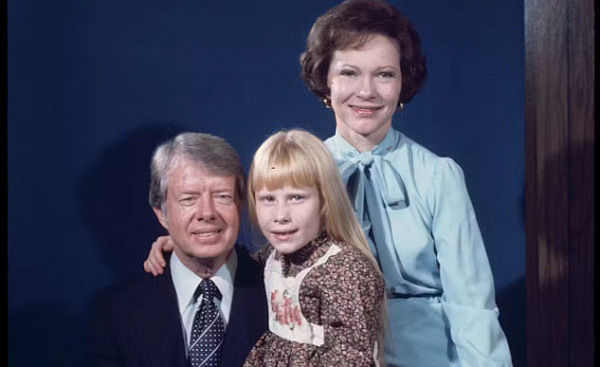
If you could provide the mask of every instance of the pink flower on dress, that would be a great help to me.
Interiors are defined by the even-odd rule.
[[[293,300],[289,295],[288,291],[286,290],[281,294],[278,289],[271,293],[271,305],[272,311],[275,315],[275,320],[281,324],[287,326],[291,329],[292,331],[297,324],[299,327],[302,323],[302,317],[299,306],[293,304]]]

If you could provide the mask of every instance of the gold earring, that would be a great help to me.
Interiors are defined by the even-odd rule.
[[[399,110],[403,110],[404,106],[405,105],[401,102],[399,102],[398,105]]]
[[[322,100],[326,108],[331,108],[331,100],[329,98],[325,98]]]

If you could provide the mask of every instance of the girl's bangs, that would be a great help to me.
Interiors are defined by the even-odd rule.
[[[270,160],[260,159],[255,162],[253,174],[253,182],[254,190],[256,191],[266,187],[269,190],[275,190],[288,186],[297,188],[308,187],[318,187],[316,177],[316,170],[311,164],[311,160],[306,157],[299,151],[294,149],[284,151],[280,151],[275,154],[266,154],[271,156]]]

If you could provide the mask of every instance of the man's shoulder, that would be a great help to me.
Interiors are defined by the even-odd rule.
[[[262,284],[262,277],[263,271],[262,267],[255,257],[254,254],[242,245],[236,244],[235,248],[238,260],[234,287],[257,285],[255,284]]]
[[[258,266],[258,261],[257,261],[255,252],[248,249],[248,247],[240,244],[236,243],[235,248],[238,260],[238,267],[247,265],[251,267]]]
[[[103,288],[96,292],[95,298],[95,302],[106,305],[122,305],[134,302],[143,302],[169,292],[169,282],[172,283],[170,273],[166,272],[164,274],[156,277],[150,274],[144,274],[128,278],[117,282],[112,285]]]

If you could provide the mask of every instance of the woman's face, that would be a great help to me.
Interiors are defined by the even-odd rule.
[[[328,73],[328,82],[330,89],[331,104],[335,114],[337,130],[344,138],[360,151],[371,150],[384,139],[392,123],[392,117],[397,108],[402,82],[400,66],[400,51],[396,42],[386,36],[378,35],[373,35],[359,48],[350,48],[334,51]]]

